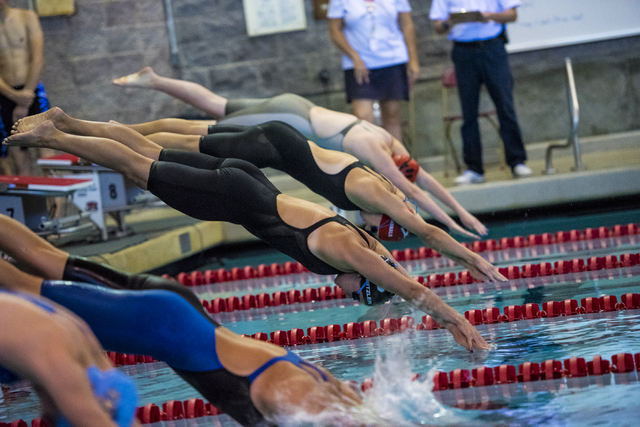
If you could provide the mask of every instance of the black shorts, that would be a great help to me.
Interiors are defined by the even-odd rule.
[[[369,83],[357,85],[353,69],[344,70],[345,78],[345,87],[347,102],[350,103],[354,100],[363,99],[367,99],[383,101],[390,100],[409,100],[409,87],[407,73],[406,63],[393,66],[369,70]]]
[[[11,134],[11,130],[14,123],[12,118],[14,109],[16,105],[15,103],[4,96],[0,94],[0,139],[3,140]],[[35,115],[47,111],[49,108],[49,103],[43,84],[39,83],[35,90],[35,98],[28,111],[28,116]],[[8,146],[2,145],[0,152],[0,157],[6,157],[8,152]],[[16,87],[14,89],[18,90],[23,88],[23,86]],[[21,147],[21,149],[26,150],[29,148],[27,147]]]

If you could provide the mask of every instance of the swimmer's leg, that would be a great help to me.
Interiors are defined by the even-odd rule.
[[[153,162],[152,160],[111,139],[98,137],[73,135],[64,132],[56,128],[52,121],[46,120],[33,129],[24,133],[19,133],[12,135],[3,142],[9,145],[16,145],[45,147],[64,151],[105,167],[112,169],[122,174],[132,181],[142,189],[146,189],[150,169]],[[140,137],[136,132],[130,131]]]
[[[151,67],[146,67],[136,73],[114,80],[113,83],[122,86],[135,87],[153,89],[167,94],[203,111],[208,115],[215,118],[219,118],[224,117],[227,99],[212,92],[200,85],[196,83],[175,79],[159,76],[153,71]]]
[[[205,154],[218,157],[241,159],[246,161],[254,165],[259,168],[271,167],[279,170],[283,170],[283,160],[280,154],[271,141],[265,134],[263,127],[269,127],[269,121],[267,124],[249,127],[233,125],[220,125],[212,127],[213,132],[208,135],[201,137],[199,144],[199,151]]]
[[[207,316],[198,298],[192,291],[172,280],[156,276],[144,274],[130,274],[118,271],[109,266],[93,262],[85,258],[70,255],[65,265],[62,280],[92,284],[118,290],[130,290],[134,291],[151,290],[165,290],[173,292],[177,294],[187,301],[202,314]]]
[[[67,115],[59,107],[55,107],[40,116],[40,115],[28,117],[19,121],[15,127],[13,133],[17,134],[30,131],[37,125],[41,123],[43,118],[46,118],[52,122],[58,130],[67,133],[77,135],[112,139],[125,145],[142,155],[155,160],[157,157],[161,148],[137,132],[117,123],[109,123],[80,120]]]
[[[241,170],[250,176],[239,177],[244,183],[244,195],[248,194],[249,186],[254,189],[258,183],[269,188],[272,191],[279,193],[279,191],[268,179],[260,169],[251,163],[241,159],[233,158],[222,158],[200,153],[183,152],[177,150],[163,149],[160,155],[159,159],[163,164],[170,163],[176,163],[196,169],[213,170],[227,168],[231,171],[235,169]],[[204,191],[208,188],[215,188],[217,184],[213,182],[202,181],[199,188]],[[227,185],[220,182],[221,187]],[[203,178],[198,179],[194,177],[198,182]],[[168,171],[169,174],[174,173]],[[199,196],[194,199],[199,199]],[[235,173],[236,171],[229,173]]]
[[[203,136],[197,135],[183,135],[174,133],[161,132],[155,133],[146,136],[146,138],[163,148],[193,152],[199,152],[200,140]]]
[[[174,118],[167,118],[144,123],[123,125],[136,131],[141,134],[147,136],[156,133],[163,132],[187,135],[207,135],[210,126],[215,125],[216,121],[187,120]]]

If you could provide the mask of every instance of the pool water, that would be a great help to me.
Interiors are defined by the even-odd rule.
[[[640,407],[639,372],[499,385],[433,392],[429,377],[437,371],[448,372],[458,368],[470,370],[482,366],[514,365],[580,357],[591,361],[597,354],[608,360],[616,353],[640,353],[640,309],[526,320],[477,326],[494,350],[469,352],[457,345],[446,330],[412,331],[394,335],[298,346],[289,348],[306,359],[328,369],[340,379],[361,382],[366,378],[374,378],[374,387],[366,395],[364,409],[374,410],[391,425],[508,425],[627,426],[636,425]],[[640,292],[640,266],[515,280],[504,283],[484,283],[438,288],[433,290],[459,312],[512,305],[594,297]],[[401,300],[372,309],[348,299],[342,299],[215,314],[214,318],[239,335],[335,324],[411,316],[419,323],[424,315]],[[500,266],[515,265],[640,252],[640,236],[630,239],[604,239],[573,245],[559,245],[481,254]],[[140,405],[202,397],[162,362],[120,367],[134,379],[140,390]],[[193,287],[199,298],[206,299],[332,285],[331,278],[303,274]],[[638,222],[640,211],[578,217],[566,220],[511,223],[492,227],[490,238],[531,234]],[[20,418],[28,421],[38,416],[38,401],[29,387],[20,385],[4,390],[0,403],[0,423]],[[404,262],[414,276],[461,270],[445,261],[436,266],[433,259]],[[157,423],[167,426],[237,425],[231,418],[222,416]],[[421,242],[404,240],[402,248],[421,246]],[[236,265],[257,265],[251,258]],[[421,374],[419,380],[411,381],[411,373]]]

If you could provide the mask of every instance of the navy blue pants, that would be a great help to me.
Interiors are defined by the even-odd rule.
[[[503,141],[505,149],[506,163],[512,168],[526,160],[526,154],[514,106],[513,91],[513,78],[509,67],[508,56],[501,38],[496,38],[485,42],[476,44],[455,43],[452,53],[452,58],[455,68],[459,95],[463,117],[461,132],[463,143],[463,160],[469,169],[480,174],[484,173],[482,157],[482,150],[478,120],[479,104],[481,85],[484,83],[495,105],[500,127],[500,135]]]

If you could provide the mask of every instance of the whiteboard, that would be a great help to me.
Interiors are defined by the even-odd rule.
[[[506,47],[509,52],[525,51],[622,37],[640,34],[640,0],[523,0],[518,10],[518,21],[507,25],[507,31],[510,42]]]

